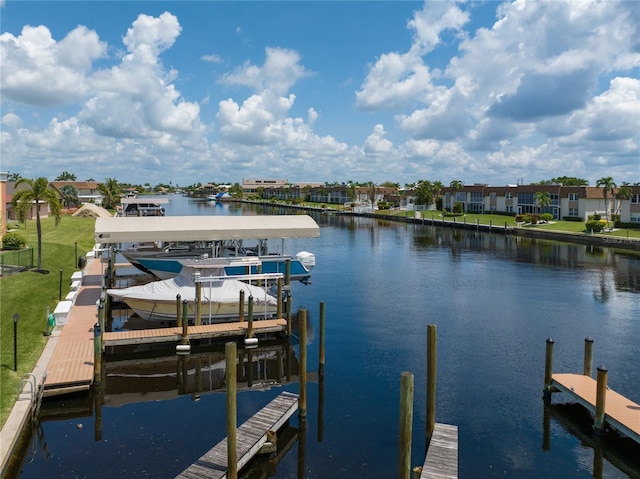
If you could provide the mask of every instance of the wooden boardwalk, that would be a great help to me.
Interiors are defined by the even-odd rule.
[[[47,368],[47,374],[43,396],[49,396],[63,394],[90,389],[93,380],[94,358],[93,340],[94,334],[94,326],[98,320],[96,303],[100,298],[102,290],[102,266],[99,259],[94,259],[86,268],[85,275],[73,306],[70,311],[67,322],[62,328]]]
[[[298,394],[283,392],[237,429],[237,441],[238,471],[247,464],[252,457],[257,453],[266,441],[268,431],[276,431],[283,426],[298,408]],[[227,468],[227,439],[225,438],[179,475],[176,477],[183,479],[219,479],[226,478]]]
[[[166,342],[179,342],[182,337],[182,327],[168,327],[164,328],[135,330],[116,332],[105,332],[103,336],[104,346],[110,346]],[[219,323],[208,325],[188,326],[188,339],[219,338],[233,336],[241,336],[246,334],[248,330],[248,322],[235,321],[226,323]],[[282,319],[258,320],[253,320],[253,331],[257,334],[286,331],[287,320]]]
[[[640,443],[640,405],[628,399],[615,391],[607,389],[605,403],[605,422],[614,427],[623,434]],[[595,414],[597,380],[585,375],[568,373],[552,374],[552,387],[573,397],[593,414]]]
[[[427,452],[420,479],[449,479],[458,478],[458,426],[436,423],[434,429]]]

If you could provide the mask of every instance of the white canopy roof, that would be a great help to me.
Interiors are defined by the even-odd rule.
[[[127,198],[121,198],[121,203],[129,205],[132,204],[168,204],[169,200],[166,198],[160,198],[152,197],[154,198],[147,197],[141,196],[143,197]]]
[[[156,241],[203,241],[244,239],[273,239],[319,237],[319,226],[309,215],[267,215],[265,216],[160,216],[138,217],[100,217],[96,219],[94,236],[97,243],[114,243]]]

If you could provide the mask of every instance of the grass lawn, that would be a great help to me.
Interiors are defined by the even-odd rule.
[[[37,244],[36,221],[30,220],[15,231],[24,237],[28,245],[34,248],[34,270],[18,273],[0,278],[0,424],[4,424],[15,402],[18,383],[23,375],[31,372],[40,356],[47,339],[44,335],[46,324],[46,311],[48,306],[52,313],[58,302],[61,283],[63,299],[70,290],[70,276],[77,270],[76,251],[76,242],[78,258],[93,249],[95,218],[63,215],[57,227],[53,218],[45,218],[41,220],[42,230],[42,270],[49,270],[48,274],[36,272],[37,264]],[[14,351],[13,316],[15,312],[20,316],[17,325],[17,342],[18,350],[17,361],[18,371],[14,371]],[[62,267],[62,282],[60,282],[60,271]]]

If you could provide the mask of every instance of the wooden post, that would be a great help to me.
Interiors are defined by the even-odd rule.
[[[239,321],[243,322],[244,320],[244,298],[245,294],[244,290],[241,290],[239,294]]]
[[[102,346],[101,348],[102,336],[100,324],[99,322],[94,325],[94,384],[101,384],[102,355]]]
[[[247,337],[249,338],[253,338],[254,334],[253,327],[253,319],[254,299],[252,295],[250,295],[248,299],[248,322]]]
[[[195,285],[196,298],[195,307],[195,325],[202,325],[201,305],[202,307],[202,282],[196,282]]]
[[[600,365],[597,369],[596,404],[594,423],[594,433],[599,436],[603,433],[605,425],[606,389],[607,391],[607,376],[608,372],[604,365]]]
[[[552,338],[548,338],[546,341],[545,366],[544,380],[543,399],[545,404],[549,405],[551,402],[551,388],[552,380],[553,358],[553,350],[554,342]]]
[[[101,332],[105,331],[105,314],[104,305],[102,301],[99,301],[98,312],[98,323],[100,327]],[[104,347],[102,339],[102,333],[100,336],[100,352],[104,351]]]
[[[290,289],[288,285],[286,288],[287,300],[287,335],[291,336],[292,332],[292,297]]]
[[[182,309],[182,305],[181,296],[179,293],[176,297],[176,323],[177,327],[181,327],[182,325],[182,314],[181,316]]]
[[[410,479],[411,469],[412,428],[413,412],[414,377],[412,373],[408,372],[401,372],[400,403],[400,416],[399,439],[399,450],[398,479]]]
[[[418,466],[413,468],[413,479],[420,479],[420,478],[422,474],[423,468],[422,466]]]
[[[585,340],[584,359],[583,374],[590,377],[592,376],[593,344],[593,340],[588,336]]]
[[[319,324],[319,377],[322,378],[324,377],[325,356],[325,305],[324,301],[320,301]]]
[[[299,346],[300,350],[299,352],[300,356],[299,360],[300,376],[299,413],[299,417],[301,420],[306,422],[307,405],[306,397],[307,367],[307,346],[306,342],[307,338],[306,330],[307,328],[307,313],[306,309],[300,309],[299,314]]]
[[[227,458],[228,464],[227,479],[237,479],[238,475],[237,464],[237,416],[236,393],[237,389],[236,380],[236,369],[237,350],[235,342],[226,342],[225,347],[226,371],[225,381],[226,385],[227,435]]]
[[[437,361],[437,326],[432,324],[427,326],[427,381],[426,426],[426,446],[430,443],[435,425],[436,393]]]
[[[283,297],[282,293],[283,291],[283,278],[281,277],[277,279],[277,317],[278,319],[282,318],[283,304],[282,305]]]
[[[285,283],[288,287],[290,284],[290,277],[291,265],[291,261],[290,259],[286,259],[285,262]]]

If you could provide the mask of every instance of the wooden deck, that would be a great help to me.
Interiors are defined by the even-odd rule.
[[[117,332],[105,332],[103,336],[104,346],[110,346],[166,342],[179,342],[182,337],[182,327],[167,327],[163,328],[136,330]],[[235,322],[213,324],[209,325],[188,326],[188,339],[217,338],[245,335],[248,329],[248,322],[235,321]],[[259,334],[273,332],[280,332],[286,329],[287,322],[284,318],[253,321],[253,327],[254,333]]]
[[[423,479],[445,479],[458,478],[458,426],[436,423],[434,429],[428,449],[420,478]]]
[[[94,358],[93,340],[94,332],[93,328],[98,319],[96,303],[100,297],[102,289],[102,266],[99,259],[94,259],[86,268],[83,281],[69,314],[67,323],[62,328],[47,368],[47,375],[43,395],[48,396],[90,389],[93,380]]]
[[[276,431],[283,426],[298,408],[298,394],[283,392],[237,429],[237,441],[238,471],[247,464],[252,457],[257,453],[266,441],[267,431]],[[226,477],[227,469],[227,439],[225,438],[184,471],[177,477],[184,479],[221,479]]]
[[[640,405],[614,391],[607,388],[605,404],[605,422],[612,426],[625,435],[640,443]],[[595,414],[596,394],[596,380],[586,375],[568,373],[552,374],[552,387],[573,397],[593,414]]]

